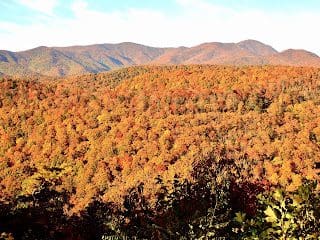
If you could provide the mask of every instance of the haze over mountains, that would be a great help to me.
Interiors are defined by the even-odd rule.
[[[270,46],[254,40],[246,40],[238,43],[218,43],[220,42],[206,43],[194,47],[164,48],[156,48],[133,43],[107,44],[101,44],[85,46],[57,47],[46,47],[42,46],[34,49],[18,52],[13,52],[4,50],[0,50],[0,72],[9,75],[35,75],[58,76],[75,75],[87,73],[97,73],[123,67],[137,65],[202,64],[235,65],[278,65],[301,66],[309,66],[320,67],[320,57],[313,53],[303,50],[288,49],[280,53]]]

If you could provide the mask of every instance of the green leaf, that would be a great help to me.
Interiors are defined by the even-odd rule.
[[[283,201],[283,195],[281,190],[280,189],[276,189],[273,195],[273,198],[277,201],[279,202]]]
[[[290,213],[286,213],[285,216],[286,219],[292,219],[295,217]]]
[[[288,221],[284,221],[282,229],[286,232],[287,232],[287,231],[290,227],[290,222]]]
[[[243,223],[245,220],[246,213],[245,215],[245,213],[237,212],[236,214],[236,218],[235,216],[234,220],[239,223]]]
[[[267,217],[265,218],[267,222],[273,223],[277,221],[277,217],[276,214],[273,209],[269,206],[268,206],[266,210],[264,212]]]

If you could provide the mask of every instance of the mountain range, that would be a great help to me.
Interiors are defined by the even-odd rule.
[[[0,50],[0,72],[6,75],[41,75],[57,77],[71,75],[77,75],[87,73],[96,73],[129,66],[138,65],[160,65],[183,64],[206,64],[229,65],[277,65],[300,66],[307,66],[320,67],[320,57],[313,53],[305,50],[300,50],[290,49],[280,52],[270,46],[255,40],[247,40],[236,43],[226,43],[214,42],[201,44],[193,47],[161,48],[151,47],[129,42],[116,44],[100,44],[85,46],[57,47],[39,47],[25,51],[16,52]]]

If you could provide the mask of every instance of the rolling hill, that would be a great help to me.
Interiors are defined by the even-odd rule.
[[[246,40],[236,43],[218,43],[220,42],[206,43],[194,47],[164,48],[156,48],[133,43],[107,44],[101,44],[85,46],[57,47],[46,47],[42,46],[34,49],[20,52],[0,51],[0,71],[9,75],[17,75],[21,76],[28,75],[64,76],[71,75],[78,75],[86,73],[97,73],[123,67],[137,65],[199,64],[238,65],[277,65],[300,66],[309,66],[320,67],[320,59],[316,54],[303,50],[295,50],[291,49],[281,52],[276,51],[274,48],[263,43],[253,40]]]
[[[153,48],[131,43],[123,43],[119,44],[106,44],[86,46],[78,46],[58,48],[41,47],[21,52],[0,51],[0,70],[10,75],[20,75],[39,74],[49,76],[54,76],[77,75],[85,73],[96,73],[110,70],[116,68],[138,64],[144,64],[164,53],[165,49],[161,49]]]

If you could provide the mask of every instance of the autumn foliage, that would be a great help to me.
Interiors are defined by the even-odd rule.
[[[193,167],[202,162],[210,160],[211,168],[228,163],[231,167],[229,173],[251,182],[260,182],[274,186],[280,186],[289,191],[295,191],[302,183],[303,179],[317,180],[320,155],[320,70],[315,68],[297,67],[241,67],[199,66],[145,67],[135,67],[94,75],[75,76],[62,79],[16,79],[4,77],[0,81],[0,198],[4,201],[39,192],[47,182],[53,183],[51,188],[58,192],[68,192],[71,197],[64,211],[69,214],[78,213],[95,201],[121,203],[128,190],[143,183],[145,198],[151,201],[160,189],[154,180],[159,174],[166,185],[176,177],[193,181]]]

